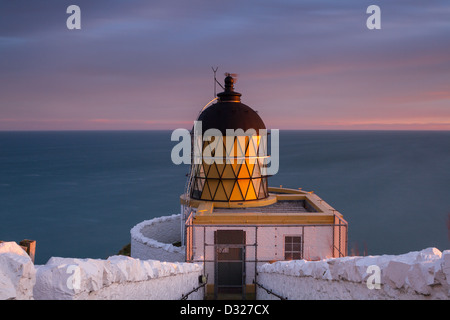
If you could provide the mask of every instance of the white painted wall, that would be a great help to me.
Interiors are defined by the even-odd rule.
[[[15,242],[4,242],[0,244],[0,300],[14,299],[29,300],[33,298],[33,289],[36,278],[36,271],[33,262],[25,251]]]
[[[45,265],[34,265],[24,250],[14,242],[0,243],[0,300],[10,299],[21,300],[41,299],[50,300],[87,300],[102,299],[139,300],[143,299],[168,300],[177,300],[199,285],[199,277],[204,272],[201,264],[161,262],[154,260],[141,260],[123,256],[114,256],[105,260],[95,259],[84,259],[52,257]],[[204,293],[204,287],[187,298],[196,300],[203,299]]]
[[[150,220],[146,220],[138,224],[131,229],[131,257],[144,260],[151,259],[163,261],[178,262],[185,262],[185,248],[173,246],[172,244],[181,240],[180,213],[175,215],[159,217]]]
[[[106,260],[65,258],[52,257],[45,265],[34,265],[20,246],[13,242],[0,243],[0,299],[135,299],[157,299],[162,300],[179,299],[185,294],[199,285],[198,278],[203,272],[201,264],[163,262],[151,260],[141,260],[123,256],[113,256]],[[294,261],[280,261],[270,264],[264,264],[258,268],[258,283],[290,300],[311,299],[445,299],[450,300],[450,249],[442,252],[435,248],[430,248],[420,251],[407,253],[402,255],[390,255],[326,259],[319,261],[298,260]],[[378,266],[380,271],[380,288],[369,288],[367,284],[376,285],[375,272],[367,272],[370,266]],[[261,289],[257,287],[257,299],[279,299]],[[203,299],[204,293],[203,288],[191,295],[189,299]]]
[[[258,283],[277,294],[290,300],[313,299],[350,299],[354,300],[381,299],[450,299],[450,249],[442,252],[435,248],[430,248],[397,256],[390,255],[359,257],[347,257],[314,261],[301,260],[266,264],[258,268]],[[257,288],[257,299],[279,299],[260,288]],[[379,267],[379,289],[372,285],[376,285],[376,267]],[[377,266],[373,269],[367,269],[371,266]]]
[[[174,300],[181,299],[184,294],[199,286],[199,277],[202,273],[202,266],[197,264],[160,262],[155,260],[141,260],[123,256],[113,256],[106,260],[63,258],[51,258],[46,265],[37,267],[36,284],[34,288],[34,298],[50,300],[109,300],[113,299],[126,300],[149,300],[153,299],[164,300]],[[188,299],[203,299],[204,292],[203,288],[192,295]]]
[[[212,226],[206,227],[195,227],[193,232],[194,254],[194,261],[201,263],[203,260],[210,261],[205,263],[205,269],[210,284],[214,283],[214,246],[214,232],[217,230],[244,230],[246,233],[246,244],[251,245],[257,241],[258,245],[256,260],[260,261],[257,266],[275,260],[284,260],[284,236],[300,235],[304,237],[304,258],[317,260],[332,257],[333,252],[332,247],[333,227],[329,226],[322,226],[318,227],[308,226],[304,228],[298,226],[288,227],[279,226],[277,227],[271,227],[258,226],[257,238],[255,238],[256,227],[250,227],[234,226],[230,227]],[[246,246],[246,260],[249,261],[246,265],[246,284],[252,284],[255,276],[255,262],[249,262],[255,260],[255,246]],[[203,246],[205,242],[208,246]]]

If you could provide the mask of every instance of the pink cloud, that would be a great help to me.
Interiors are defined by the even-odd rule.
[[[103,119],[99,118],[95,119],[21,119],[6,118],[4,119],[0,119],[0,130],[160,130],[175,129],[180,127],[185,128],[189,128],[193,122],[187,121],[151,120],[141,120],[135,119],[131,120],[127,119]]]
[[[450,100],[450,90],[439,90],[437,91],[431,91],[413,92],[407,95],[395,96],[389,96],[383,99],[384,102],[401,103],[401,104],[405,103],[428,102],[446,100]]]

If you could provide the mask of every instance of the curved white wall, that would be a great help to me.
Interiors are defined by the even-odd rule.
[[[181,241],[181,235],[180,214],[175,214],[175,215],[159,217],[150,220],[146,220],[138,224],[131,229],[131,257],[145,260],[147,259],[151,259],[174,262],[185,262],[185,248],[173,246],[172,243]]]

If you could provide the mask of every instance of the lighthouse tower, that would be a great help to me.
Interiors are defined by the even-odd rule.
[[[250,107],[241,102],[241,94],[235,91],[235,79],[228,73],[224,81],[224,91],[218,94],[213,103],[202,110],[192,130],[192,144],[193,148],[190,171],[185,192],[180,196],[181,212],[182,243],[186,250],[186,261],[204,264],[204,273],[208,280],[207,293],[209,297],[219,298],[224,295],[234,295],[244,299],[252,296],[258,283],[257,268],[262,264],[279,260],[305,259],[312,260],[345,256],[347,252],[347,224],[342,215],[314,193],[295,189],[269,187],[271,158],[269,154],[267,129],[259,114]]]

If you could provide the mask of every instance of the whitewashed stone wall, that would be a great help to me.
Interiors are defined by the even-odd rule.
[[[204,272],[201,264],[163,262],[154,260],[141,260],[123,256],[113,256],[105,260],[95,259],[82,259],[53,257],[44,265],[34,265],[24,250],[14,242],[0,243],[0,300],[12,299],[19,300],[43,299],[48,300],[101,300],[105,299],[132,300],[177,300],[195,288],[199,287],[199,277]],[[205,289],[201,288],[187,298],[196,300],[203,299]]]
[[[181,299],[184,294],[199,286],[199,277],[202,273],[202,266],[197,264],[161,262],[154,260],[141,260],[123,256],[113,256],[106,260],[63,258],[51,258],[46,265],[37,267],[36,284],[34,288],[34,296],[36,300],[42,299],[51,300],[109,300],[113,299],[122,300],[174,300]],[[203,299],[204,291],[201,289],[188,297],[188,299]]]
[[[33,262],[25,251],[15,242],[4,242],[0,244],[0,300],[16,299],[19,300],[29,300],[33,298],[33,289],[36,279],[36,271]]]
[[[172,244],[181,240],[181,233],[180,214],[176,214],[171,216],[165,216],[143,221],[135,226],[131,230],[131,257],[144,260],[151,259],[163,261],[177,262],[181,262],[185,261],[185,247],[177,247]]]
[[[52,258],[44,265],[34,265],[23,249],[14,242],[0,243],[0,299],[134,299],[154,299],[165,300],[178,299],[199,285],[198,280],[203,271],[201,264],[163,262],[154,260],[143,260],[122,256],[114,256],[104,260],[94,259]],[[258,283],[278,294],[291,300],[312,299],[444,299],[450,300],[450,249],[442,252],[435,248],[429,248],[424,250],[400,255],[388,255],[361,257],[349,257],[310,261],[303,260],[291,261],[280,261],[258,267]],[[257,299],[279,299],[266,293],[263,289],[257,288]],[[191,294],[190,299],[203,299],[204,290]],[[377,283],[373,266],[379,267],[379,288],[375,287]]]
[[[293,300],[312,299],[350,299],[354,300],[383,299],[450,299],[450,249],[442,252],[435,248],[430,248],[420,251],[400,255],[389,255],[358,257],[347,257],[314,261],[307,261],[303,260],[278,262],[271,264],[266,264],[258,268],[258,283],[282,297]],[[257,299],[279,299],[260,288],[257,288]],[[376,270],[377,266],[379,271],[379,289],[376,285]]]

